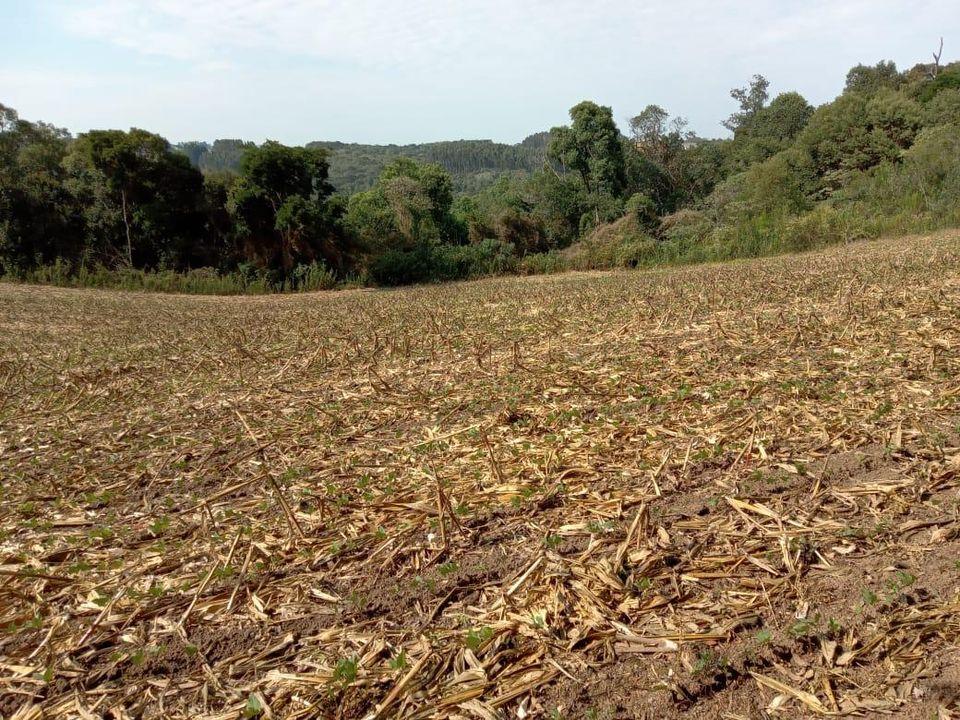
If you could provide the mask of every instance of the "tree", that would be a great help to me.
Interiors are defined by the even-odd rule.
[[[182,142],[174,147],[174,149],[186,155],[194,167],[200,167],[203,159],[210,152],[210,146],[208,143],[199,141]]]
[[[850,69],[846,77],[844,93],[861,93],[872,95],[882,89],[897,89],[902,82],[902,77],[893,61],[880,61],[874,66],[860,64]]]
[[[372,190],[351,196],[344,219],[345,226],[368,255],[391,250],[406,250],[443,241],[460,240],[463,234],[462,225],[452,215],[453,197],[450,175],[441,166],[430,163],[421,163],[409,158],[395,158],[383,170]]]
[[[400,178],[404,178],[415,183],[423,194],[429,207],[426,208],[433,220],[438,231],[444,229],[450,214],[453,198],[452,184],[450,174],[439,165],[434,163],[419,163],[409,158],[401,157],[388,164],[381,173],[379,181],[386,185]]]
[[[729,159],[733,142],[729,140],[710,140],[699,142],[684,150],[682,157],[680,187],[682,192],[681,203],[694,203],[708,196],[727,176],[730,164]]]
[[[943,37],[940,38],[938,51],[931,53],[934,61],[930,74],[932,79],[936,80],[940,70],[940,63],[943,51]]]
[[[815,109],[797,92],[787,92],[779,95],[767,105],[755,110],[750,120],[736,130],[734,141],[730,149],[729,162],[731,172],[740,172],[755,163],[761,162],[790,146],[795,138],[806,125]]]
[[[630,119],[630,126],[633,139],[638,146],[645,145],[654,145],[660,142],[663,137],[667,132],[667,125],[669,118],[669,113],[658,105],[650,104],[638,115]]]
[[[780,141],[792,141],[805,126],[815,109],[798,92],[786,92],[778,95],[767,105],[756,112],[747,130],[748,134],[753,137],[760,137]]]
[[[65,176],[63,161],[70,138],[66,131],[43,123],[32,123],[21,119],[15,110],[0,104],[0,272],[19,272],[38,263],[51,262],[59,258],[72,261],[79,252],[82,238],[74,201],[64,184]]]
[[[735,133],[749,125],[753,119],[765,105],[769,96],[769,81],[760,74],[755,74],[748,86],[741,88],[735,88],[730,91],[731,97],[739,103],[740,110],[732,114],[723,124],[727,129]]]
[[[667,174],[673,175],[675,169],[671,163],[683,149],[684,141],[684,131],[688,123],[683,117],[675,117],[671,122],[669,113],[658,105],[648,105],[641,113],[630,120],[631,132],[635,147],[649,159],[662,167]]]
[[[540,234],[544,236],[546,244],[552,247],[564,247],[576,240],[581,216],[590,209],[590,201],[581,184],[575,177],[556,173],[551,169],[544,169],[536,173],[522,185],[521,196],[524,201],[516,206],[525,207],[542,230],[538,230],[536,241],[541,243]]]
[[[203,195],[203,207],[204,229],[199,249],[202,255],[201,266],[218,266],[225,269],[234,267],[241,258],[238,247],[235,224],[229,210],[231,189],[237,178],[234,174],[226,172],[209,172],[204,174]]]
[[[624,150],[627,169],[627,195],[639,194],[649,198],[660,213],[671,213],[683,196],[683,159],[686,136],[684,132],[687,124],[685,118],[677,117],[671,121],[669,113],[660,106],[648,105],[641,113],[630,120],[633,144]]]
[[[256,146],[254,143],[236,139],[218,139],[198,158],[198,167],[205,172],[211,171],[230,172],[235,173],[239,172],[241,162],[245,153]]]
[[[597,105],[589,101],[584,101],[570,109],[571,125],[553,128],[548,154],[551,159],[578,173],[592,202],[596,223],[600,221],[599,207],[608,204],[603,196],[618,197],[623,193],[625,182],[625,166],[620,134],[613,119],[611,108]]]
[[[871,97],[861,93],[844,94],[831,103],[818,109],[798,137],[795,147],[808,158],[811,171],[816,180],[815,194],[819,197],[824,197],[844,186],[855,173],[869,169],[885,161],[894,162],[899,160],[904,149],[912,143],[922,123],[922,110],[919,104],[897,92],[888,90]]]
[[[183,257],[202,225],[201,209],[203,192],[202,177],[190,164],[187,157],[173,150],[165,138],[139,129],[126,132],[117,130],[93,131],[80,135],[72,145],[65,161],[71,175],[71,185],[84,207],[91,245],[101,244],[106,261],[120,252],[127,266],[181,265]],[[122,239],[117,236],[118,224],[122,224]]]
[[[246,149],[240,164],[240,175],[230,189],[229,204],[248,257],[286,277],[296,264],[312,262],[320,257],[329,263],[339,262],[340,244],[336,235],[337,219],[326,201],[333,191],[328,179],[327,151],[317,148],[289,147],[274,141],[268,141],[261,146]]]
[[[16,110],[0,103],[0,133],[8,133],[14,131],[17,127],[20,121],[19,116]]]
[[[924,124],[928,126],[951,124],[960,125],[960,89],[947,89],[937,94],[924,108]]]

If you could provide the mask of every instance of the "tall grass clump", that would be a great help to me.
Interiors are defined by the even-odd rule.
[[[112,289],[135,291],[208,295],[252,295],[285,292],[307,292],[337,288],[338,282],[334,273],[321,263],[302,264],[295,267],[285,277],[265,272],[248,265],[242,265],[234,271],[220,272],[213,268],[199,268],[183,272],[168,270],[150,271],[132,268],[111,269],[100,265],[73,267],[67,262],[59,259],[52,263],[35,266],[27,270],[8,272],[6,277],[17,281],[66,287]]]

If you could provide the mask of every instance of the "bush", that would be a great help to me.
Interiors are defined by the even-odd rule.
[[[632,268],[648,266],[654,264],[658,256],[659,244],[656,240],[645,236],[628,236],[614,252],[614,267]]]
[[[827,245],[869,237],[863,224],[849,223],[853,218],[837,211],[833,206],[824,204],[807,213],[787,221],[780,232],[776,242],[771,246],[771,251],[782,252],[800,252],[823,247]]]
[[[413,250],[407,251],[396,249],[390,249],[375,257],[370,264],[368,270],[369,277],[375,284],[383,286],[396,286],[427,281],[435,276],[435,261],[430,246],[423,244]]]
[[[949,89],[937,94],[923,109],[923,119],[926,126],[953,124],[960,125],[960,89]]]
[[[300,264],[291,272],[289,283],[291,290],[304,291],[314,291],[331,289],[337,286],[336,276],[322,263],[314,262],[308,265]]]
[[[521,274],[527,275],[542,274],[551,274],[565,271],[569,269],[564,257],[558,252],[554,250],[548,252],[528,255],[519,260],[517,267],[517,271]]]
[[[686,244],[705,241],[708,237],[713,228],[713,223],[702,213],[694,210],[683,209],[661,219],[657,234],[663,241],[682,243]]]
[[[652,199],[646,195],[641,193],[636,193],[629,198],[625,204],[625,209],[626,213],[632,215],[643,228],[651,229],[656,226],[658,222],[658,218],[656,205]]]
[[[408,284],[465,279],[512,272],[516,270],[517,264],[513,245],[492,239],[488,239],[478,243],[460,246],[428,243],[421,244],[412,250],[390,250],[374,258],[368,267],[369,277],[373,283],[382,286],[396,286]]]
[[[634,215],[630,214],[613,223],[600,226],[586,238],[561,252],[566,265],[571,269],[588,270],[633,267],[651,264],[657,251],[657,243],[642,228]]]

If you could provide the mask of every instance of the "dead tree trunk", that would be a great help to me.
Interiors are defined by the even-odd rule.
[[[933,67],[931,71],[931,78],[936,79],[938,75],[940,67],[940,61],[942,56],[943,46],[943,39],[941,36],[940,41],[939,50],[933,54],[934,63]]]

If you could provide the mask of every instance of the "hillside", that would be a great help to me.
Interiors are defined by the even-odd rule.
[[[376,145],[323,141],[308,143],[308,147],[320,147],[330,151],[330,181],[339,193],[352,194],[366,190],[374,186],[382,170],[390,161],[400,157],[412,158],[422,162],[439,164],[450,173],[454,189],[459,192],[475,193],[491,185],[500,176],[518,173],[524,176],[540,169],[545,162],[549,133],[541,132],[530,136],[520,143],[512,145],[483,140],[463,140],[404,145]],[[198,142],[181,144],[177,147],[188,155],[194,165],[205,171],[238,171],[241,154],[249,144],[239,140],[218,140],[211,144]]]
[[[960,709],[960,234],[846,244],[816,253],[652,272],[594,273],[297,296],[207,298],[0,284],[0,542],[4,580],[0,587],[0,716],[17,719],[90,717],[237,718],[679,718],[950,718]]]

